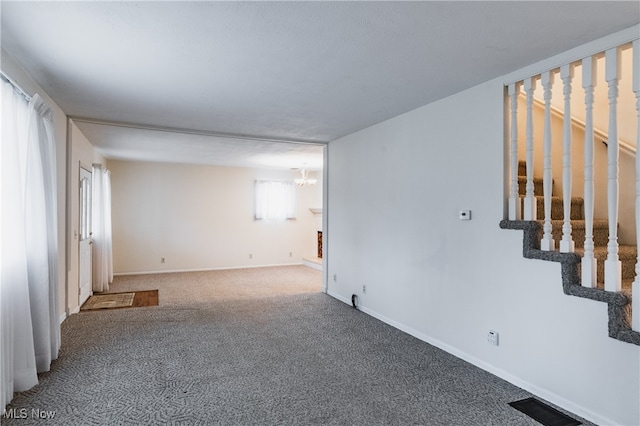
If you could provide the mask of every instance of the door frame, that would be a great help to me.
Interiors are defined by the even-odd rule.
[[[92,171],[80,165],[78,181],[79,200],[78,207],[78,295],[79,307],[93,294],[92,283],[92,259],[91,220],[92,214],[91,210],[92,206]],[[83,286],[83,279],[88,279],[88,286]],[[83,254],[84,249],[88,252]]]

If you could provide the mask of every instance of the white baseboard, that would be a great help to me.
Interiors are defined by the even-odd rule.
[[[332,292],[331,290],[327,290],[327,294],[341,301],[346,304],[351,305],[351,300],[349,300],[336,293]]]
[[[140,275],[156,274],[171,273],[194,272],[204,272],[209,271],[228,270],[247,269],[268,267],[289,266],[298,266],[304,264],[301,262],[295,262],[297,263],[274,264],[254,265],[250,265],[231,267],[202,268],[192,269],[181,269],[165,270],[149,271],[127,272],[120,272],[112,274],[115,276]]]
[[[61,325],[67,317],[66,313],[62,313],[59,317],[59,324]]]
[[[533,394],[572,413],[597,424],[617,424],[612,420],[608,419],[586,408],[545,389],[526,381],[452,346],[387,317],[364,306],[358,306],[358,310],[375,318],[393,327],[455,356],[465,361]],[[346,299],[342,296],[328,290],[327,294],[346,304],[351,305],[351,300]]]
[[[322,264],[313,261],[305,258],[302,259],[302,264],[305,266],[318,270],[322,271]]]

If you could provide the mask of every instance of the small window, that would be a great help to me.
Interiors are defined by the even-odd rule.
[[[258,180],[255,184],[255,219],[283,220],[290,219],[295,219],[295,187],[292,182],[282,181],[262,181]]]
[[[90,237],[91,217],[91,198],[90,187],[91,183],[89,179],[85,177],[82,177],[80,185],[80,241],[84,240]]]

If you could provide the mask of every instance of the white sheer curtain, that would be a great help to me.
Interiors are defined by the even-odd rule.
[[[111,193],[110,172],[104,168],[101,164],[94,164],[92,176],[92,229],[93,249],[92,253],[93,263],[92,267],[93,275],[93,291],[102,292],[109,290],[109,285],[113,280],[112,243],[111,216]]]
[[[37,372],[49,371],[51,361],[57,358],[60,342],[60,330],[58,321],[58,273],[55,147],[52,118],[52,113],[39,96],[35,95],[29,102],[9,83],[2,80],[2,141],[0,151],[0,183],[2,203],[0,207],[0,293],[1,319],[0,330],[1,352],[0,397],[4,407],[12,398],[14,392],[26,390],[37,384]]]
[[[255,183],[255,219],[268,219],[277,220],[294,219],[296,211],[295,200],[295,188],[293,182],[283,181],[263,181],[257,180]]]
[[[37,372],[48,371],[52,360],[56,359],[60,345],[60,333],[58,309],[58,259],[56,165],[53,119],[53,113],[37,93],[31,100],[29,106],[27,166],[26,170],[25,207],[27,224],[26,233],[29,279],[29,289]]]

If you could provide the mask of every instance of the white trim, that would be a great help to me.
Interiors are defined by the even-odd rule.
[[[114,120],[105,120],[87,117],[70,115],[67,118],[77,123],[95,124],[116,127],[138,129],[161,132],[176,133],[194,135],[214,137],[218,138],[280,143],[310,145],[325,145],[329,142],[322,141],[293,139],[269,138],[265,137],[241,134],[219,132],[176,127],[127,122]]]
[[[303,258],[302,260],[302,264],[305,266],[321,271],[322,271],[322,264],[309,259]]]
[[[76,306],[76,307],[70,310],[69,316],[74,315],[72,314],[76,314],[80,312],[80,306]]]
[[[334,292],[328,289],[326,293],[330,296],[338,300],[339,300],[348,305],[351,305],[351,301]]]
[[[467,362],[533,394],[574,414],[597,424],[617,424],[614,421],[603,417],[584,407],[557,395],[552,392],[523,380],[474,356],[471,355],[437,339],[431,337],[425,334],[363,306],[358,306],[358,310],[379,320],[395,328],[429,344],[445,351]],[[351,306],[351,302],[338,295],[328,290],[327,294]]]
[[[59,323],[60,325],[65,321],[67,317],[66,313],[64,313],[59,316]]]
[[[303,265],[302,261],[297,263],[273,264],[256,265],[252,265],[229,267],[204,268],[188,269],[160,270],[157,271],[123,272],[114,273],[114,276],[141,275],[156,274],[169,273],[192,272],[201,272],[208,271],[227,270],[246,269],[267,267],[288,266],[298,266]]]
[[[322,269],[324,273],[322,275],[322,292],[327,293],[329,284],[329,264],[328,260],[329,254],[328,248],[329,238],[329,169],[329,143],[323,147],[323,151],[322,198],[322,205],[323,209],[322,222],[323,241],[322,246]]]
[[[502,77],[503,83],[505,86],[540,74],[547,71],[554,70],[563,65],[581,60],[586,57],[601,53],[607,50],[633,41],[639,38],[640,30],[640,24],[635,25],[604,37],[584,44],[547,59],[517,70]]]

